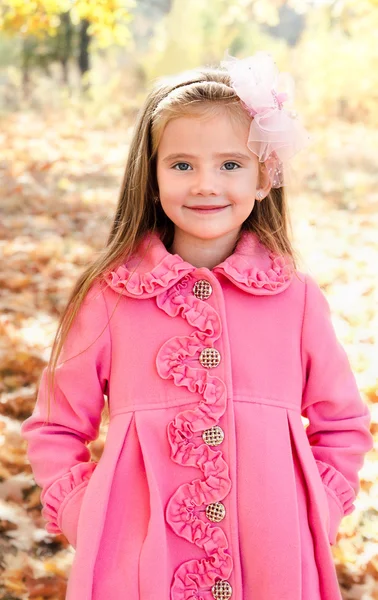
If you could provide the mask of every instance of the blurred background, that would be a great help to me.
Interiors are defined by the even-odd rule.
[[[377,0],[306,1],[302,0],[71,0],[0,0],[0,395],[0,599],[13,600],[28,598],[63,600],[74,551],[64,537],[47,534],[40,513],[40,489],[35,485],[20,434],[20,424],[33,410],[40,373],[48,359],[58,320],[76,278],[106,241],[116,205],[135,116],[154,78],[201,65],[218,65],[227,49],[232,56],[246,57],[261,49],[271,52],[280,70],[292,73],[296,83],[295,108],[312,137],[311,146],[293,159],[294,178],[288,192],[293,228],[293,243],[301,256],[300,268],[315,276],[331,305],[334,327],[347,352],[363,398],[372,412],[372,431],[378,442],[378,193],[377,189],[378,145],[378,4]],[[376,448],[370,452],[360,473],[361,485],[354,512],[343,519],[333,553],[343,597],[349,600],[378,600],[378,456]],[[101,456],[107,428],[107,413],[105,408],[100,438],[90,446],[95,461]]]

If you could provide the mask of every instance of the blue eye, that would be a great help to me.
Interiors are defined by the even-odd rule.
[[[176,170],[183,171],[187,171],[191,168],[189,164],[185,162],[179,162],[181,163],[176,163],[172,168]],[[230,171],[239,169],[241,167],[236,162],[232,161],[227,161],[224,165],[226,168],[224,169]],[[227,168],[227,164],[228,165],[232,165],[232,168]],[[185,168],[181,168],[182,166],[187,167]]]
[[[177,170],[185,171],[189,169],[177,169],[175,168],[181,165],[191,166],[187,164],[189,163],[182,162],[175,164],[173,168]]]
[[[240,164],[239,166],[236,162],[232,161],[229,161],[225,163],[224,166],[229,165],[236,165],[237,168],[240,168]],[[225,169],[230,171],[233,170],[238,170],[233,168],[229,169],[227,168]]]

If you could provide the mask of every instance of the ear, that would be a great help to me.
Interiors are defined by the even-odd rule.
[[[265,163],[260,163],[259,161],[259,168],[258,189],[262,195],[260,202],[268,195],[271,189],[271,183],[268,172]]]

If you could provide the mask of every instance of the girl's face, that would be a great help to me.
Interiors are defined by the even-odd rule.
[[[242,224],[253,210],[257,186],[267,194],[269,190],[267,181],[265,189],[258,185],[259,181],[258,157],[247,148],[249,128],[248,122],[241,123],[235,119],[231,119],[224,109],[220,109],[219,114],[206,119],[192,116],[179,117],[168,122],[162,135],[157,154],[157,178],[162,209],[175,225],[175,235],[190,241],[206,240],[210,242],[216,239],[219,244],[222,238],[230,240],[234,233],[236,239]],[[218,210],[206,211],[194,207],[218,207]]]

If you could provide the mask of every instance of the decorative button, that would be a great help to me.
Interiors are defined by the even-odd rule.
[[[199,360],[202,366],[206,368],[213,368],[219,365],[221,359],[221,355],[215,348],[207,347],[202,350],[202,351],[199,357]]]
[[[224,505],[220,502],[217,502],[207,505],[206,510],[206,515],[209,520],[213,522],[219,522],[223,520],[226,514],[226,510]]]
[[[212,293],[212,287],[209,281],[202,279],[203,280],[198,280],[193,287],[193,293],[195,297],[199,299],[204,300],[208,299]]]
[[[211,591],[214,598],[214,599],[219,600],[226,600],[232,597],[232,588],[230,584],[227,580],[219,580],[212,586]]]
[[[214,446],[219,445],[223,441],[225,436],[224,432],[221,427],[217,425],[203,431],[202,436],[205,443],[210,446]]]

